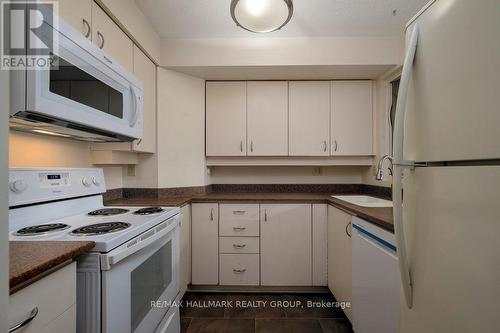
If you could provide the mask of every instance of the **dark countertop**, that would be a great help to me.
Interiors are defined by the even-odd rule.
[[[90,241],[9,241],[9,248],[10,263],[9,272],[9,285],[11,293],[15,292],[30,283],[38,279],[54,269],[59,268],[71,262],[72,260],[86,251],[94,247],[95,243]]]
[[[331,194],[323,193],[278,193],[244,192],[213,192],[202,195],[198,195],[191,197],[167,197],[159,199],[124,198],[112,200],[105,202],[106,205],[123,206],[174,206],[181,207],[187,204],[193,203],[216,202],[256,202],[267,203],[271,202],[294,203],[300,203],[304,202],[311,203],[324,203],[329,204],[377,225],[389,231],[394,232],[392,208],[381,208],[365,207],[359,206],[331,197]]]

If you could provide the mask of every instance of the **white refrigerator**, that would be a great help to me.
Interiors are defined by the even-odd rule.
[[[402,287],[400,333],[500,332],[500,0],[437,0],[431,2],[409,22],[406,32],[406,56],[399,90],[393,145],[394,165],[393,190],[395,232]]]

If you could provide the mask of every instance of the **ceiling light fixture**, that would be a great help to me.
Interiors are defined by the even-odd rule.
[[[237,26],[249,31],[257,33],[265,33],[274,31],[280,29],[288,23],[292,17],[293,13],[293,4],[292,0],[232,0],[230,5],[231,15]]]

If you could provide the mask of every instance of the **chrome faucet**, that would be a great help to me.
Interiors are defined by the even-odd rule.
[[[381,181],[383,177],[383,167],[385,160],[389,160],[391,165],[391,167],[389,167],[389,172],[391,176],[392,174],[392,163],[393,159],[392,156],[388,155],[384,155],[379,161],[378,164],[376,176],[376,180]]]

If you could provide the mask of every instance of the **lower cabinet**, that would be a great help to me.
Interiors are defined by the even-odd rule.
[[[327,286],[327,204],[270,204],[248,203],[193,203],[191,208],[192,218],[191,228],[192,264],[192,285],[204,285],[293,286]]]
[[[67,333],[76,332],[76,263],[72,263],[41,279],[11,295],[9,301],[9,308],[8,319],[10,328],[26,320],[31,314],[35,317],[22,328],[18,332],[28,333],[33,332],[62,332]],[[35,314],[34,309],[36,308],[38,312]]]
[[[216,285],[219,283],[218,270],[219,263],[218,238],[218,203],[208,203],[192,204],[192,282],[193,284],[206,285]]]
[[[332,206],[328,206],[328,225],[327,230],[328,240],[328,286],[338,302],[352,302],[352,255],[351,238],[352,230],[351,225],[352,216],[349,214]],[[352,323],[352,309],[347,307],[343,310]]]
[[[311,204],[261,204],[261,284],[265,286],[312,286],[312,263]]]

